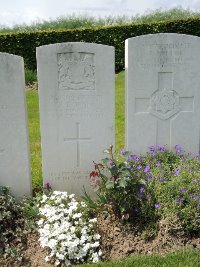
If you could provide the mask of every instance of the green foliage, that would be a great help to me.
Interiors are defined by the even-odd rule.
[[[158,145],[157,147],[153,146],[149,147],[149,152],[145,155],[134,155],[123,149],[120,155],[114,156],[111,148],[106,152],[110,155],[101,161],[102,163],[95,163],[95,169],[90,173],[91,181],[97,192],[97,200],[93,201],[97,207],[102,207],[106,204],[111,205],[118,217],[134,222],[138,221],[148,225],[155,225],[147,232],[149,233],[156,228],[157,221],[162,219],[168,221],[169,231],[175,233],[197,234],[200,230],[200,157],[186,153],[180,146],[175,145],[175,152],[169,151],[163,146]],[[89,205],[91,201],[87,195],[85,198]]]
[[[26,68],[25,69],[25,81],[26,85],[32,84],[36,82],[37,80],[37,75],[36,71]]]
[[[11,256],[16,258],[16,260],[21,261],[22,259],[21,248],[20,244],[24,238],[24,234],[23,230],[24,230],[25,221],[23,217],[23,213],[22,209],[19,204],[9,192],[9,189],[6,187],[0,187],[0,234],[1,232],[0,239],[0,257],[2,256],[6,257],[7,256]]]
[[[171,32],[200,36],[200,18],[193,18],[191,19],[177,20],[153,23],[148,24],[142,23],[136,23],[125,25],[115,26],[111,26],[100,28],[88,28],[69,30],[55,30],[31,32],[12,33],[6,34],[0,34],[0,51],[18,55],[24,57],[27,68],[35,70],[36,68],[36,47],[53,43],[72,42],[85,42],[109,45],[115,47],[115,53],[116,71],[118,72],[124,68],[124,41],[129,38],[141,35],[150,34]]]

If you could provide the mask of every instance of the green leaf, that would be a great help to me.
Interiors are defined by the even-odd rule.
[[[84,186],[83,187],[84,195],[80,197],[86,202],[86,204],[91,208],[96,209],[97,207],[97,203],[96,205],[95,201],[93,201],[89,195],[87,193]]]
[[[121,187],[125,188],[127,185],[127,180],[124,178],[120,178],[122,179],[118,179],[118,186]]]
[[[118,174],[119,170],[118,167],[115,166],[110,169],[112,175],[114,175]]]
[[[106,183],[106,188],[109,189],[113,189],[114,187],[114,182],[110,180],[109,179]]]

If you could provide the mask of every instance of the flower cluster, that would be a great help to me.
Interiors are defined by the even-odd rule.
[[[113,209],[120,218],[127,218],[134,221],[155,222],[161,218],[173,217],[178,219],[185,232],[190,233],[197,233],[200,229],[200,214],[199,210],[200,204],[200,158],[199,154],[186,153],[183,148],[178,145],[175,146],[173,151],[168,150],[166,146],[158,145],[149,147],[149,151],[144,155],[138,155],[122,149],[120,155],[115,155],[112,151],[112,147],[106,151],[110,156],[102,160],[102,164],[95,164],[95,169],[91,174],[91,178],[95,183],[99,198],[97,200],[100,205],[108,204],[112,205]]]
[[[65,192],[54,191],[49,195],[43,195],[39,205],[40,206],[39,211],[41,218],[38,222],[40,236],[39,241],[42,248],[48,248],[49,254],[45,260],[48,261],[54,261],[56,266],[63,264],[67,266],[80,263],[87,261],[92,262],[98,262],[101,255],[100,244],[100,236],[96,231],[97,222],[96,218],[91,218],[89,211],[85,202],[79,202],[75,199],[74,194],[69,195]]]

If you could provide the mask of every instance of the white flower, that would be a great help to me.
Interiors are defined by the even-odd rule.
[[[94,236],[94,240],[95,239],[99,240],[101,236],[99,234],[95,234]]]
[[[45,261],[48,261],[46,262],[50,261],[50,256],[46,256],[45,259]]]
[[[96,223],[97,222],[97,218],[92,218],[94,219],[90,219],[89,222],[92,223]]]
[[[79,218],[83,215],[80,213],[76,213],[78,214],[75,214],[71,217],[74,219]]]
[[[38,226],[41,226],[43,224],[44,220],[45,219],[41,219],[37,222]]]
[[[99,245],[100,245],[98,241],[96,242],[92,244],[91,243],[91,247],[99,247]]]
[[[61,262],[57,259],[55,262],[55,266],[58,266],[60,263]]]
[[[93,253],[92,258],[93,258],[92,262],[95,263],[99,261],[99,258],[98,253]]]
[[[99,249],[100,245],[99,243],[100,235],[95,232],[97,219],[89,219],[89,211],[85,202],[79,202],[75,200],[74,194],[69,195],[65,192],[54,191],[50,196],[43,196],[41,203],[40,201],[39,212],[43,218],[38,221],[39,232],[40,236],[39,241],[41,246],[49,249],[49,255],[44,259],[48,261],[53,257],[55,260],[55,265],[65,264],[67,266],[77,263],[82,263],[86,259],[92,260],[93,262],[97,262],[102,253]]]

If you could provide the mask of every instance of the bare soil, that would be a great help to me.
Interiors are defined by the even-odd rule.
[[[103,256],[102,260],[125,258],[125,257],[136,254],[162,254],[179,249],[188,248],[200,249],[200,236],[190,238],[181,234],[175,236],[170,234],[168,230],[169,222],[162,220],[159,224],[159,230],[157,236],[148,240],[143,239],[140,232],[133,227],[132,228],[126,224],[122,224],[114,215],[108,216],[107,217],[103,214],[99,214],[97,218],[98,218],[98,229],[101,237]],[[9,267],[19,267],[23,266],[34,267],[54,267],[53,263],[48,263],[44,260],[47,254],[47,251],[41,248],[38,241],[39,236],[37,232],[33,230],[33,232],[27,234],[27,238],[24,244],[24,258],[22,262],[18,263],[12,258],[0,259],[0,266]]]

